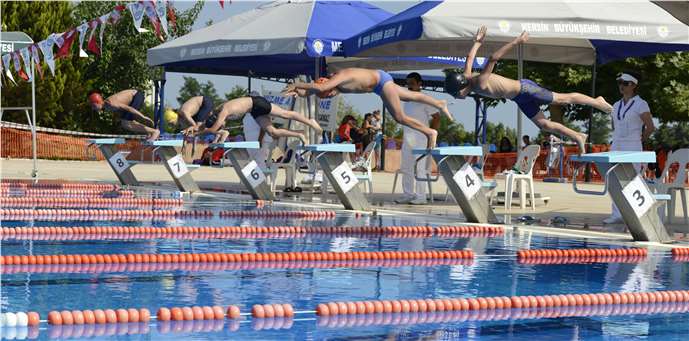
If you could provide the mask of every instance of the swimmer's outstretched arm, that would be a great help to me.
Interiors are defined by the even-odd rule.
[[[342,73],[337,73],[331,78],[327,81],[323,83],[317,83],[313,82],[309,83],[301,82],[298,81],[292,84],[287,85],[287,86],[282,92],[287,95],[295,96],[299,96],[303,97],[311,95],[329,91],[337,88],[339,85],[347,80],[347,76]]]
[[[523,31],[520,36],[516,38],[512,41],[506,44],[499,49],[490,56],[488,63],[481,73],[483,75],[492,73],[495,66],[500,59],[510,50],[515,46],[521,43],[525,43],[529,37],[527,32]]]
[[[473,65],[476,55],[484,40],[487,29],[487,26],[481,26],[478,30],[474,38],[474,43],[467,56],[465,65],[464,74],[465,78],[471,78],[472,74]]]

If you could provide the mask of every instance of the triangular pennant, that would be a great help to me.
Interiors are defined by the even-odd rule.
[[[153,26],[155,30],[155,34],[159,39],[163,40],[161,34],[161,27],[159,19],[158,19],[155,7],[155,3],[152,1],[146,1],[144,4],[145,8],[145,12],[150,22]]]
[[[65,33],[63,32],[64,33],[56,34],[54,33],[50,35],[48,39],[52,42],[51,47],[54,44],[58,46],[58,48],[61,48],[62,47],[64,43],[64,38],[61,36]]]
[[[108,13],[108,14],[101,16],[98,20],[100,24],[99,35],[99,55],[102,53],[103,41],[103,35],[106,24],[110,21],[111,13]]]
[[[155,7],[157,14],[159,20],[162,28],[167,38],[168,37],[169,37],[167,21],[166,5],[165,4],[162,0],[156,0]]]
[[[47,64],[53,76],[55,75],[55,64],[53,52],[53,40],[49,38],[45,40],[38,43],[39,48],[40,48],[44,58],[44,60]]]
[[[21,78],[26,81],[30,80],[28,76],[21,67],[21,62],[19,58],[19,53],[17,52],[13,52],[12,55],[15,71],[19,76]]]
[[[172,1],[166,1],[167,5],[167,14],[170,25],[171,28],[176,31],[176,16]]]
[[[109,20],[107,21],[111,24],[114,24],[118,22],[121,18],[121,13],[126,7],[123,5],[119,5],[121,6],[116,6],[116,7],[110,14]]]
[[[32,60],[34,64],[35,68],[38,72],[40,76],[41,79],[44,79],[44,75],[42,70],[40,58],[38,51],[37,44],[34,44],[29,46],[29,50],[31,54]]]
[[[60,58],[68,56],[72,45],[76,36],[76,29],[70,29],[70,30],[63,34],[62,37],[64,41],[63,45],[61,46],[56,54],[56,58]]]
[[[89,23],[82,23],[84,24],[78,26],[76,29],[79,34],[79,56],[83,58],[89,57],[83,49],[83,44],[85,37],[87,31],[89,27]]]
[[[127,7],[132,15],[132,17],[134,21],[135,28],[136,28],[138,32],[142,33],[144,32],[148,32],[148,30],[141,28],[141,25],[144,13],[144,5],[138,2],[132,2],[127,4]]]
[[[28,79],[28,81],[33,81],[32,62],[30,51],[28,50],[28,46],[24,48],[20,49],[19,53],[20,53],[24,62],[24,67],[23,69]]]
[[[224,0],[219,0],[220,7],[223,9],[224,9]]]
[[[0,61],[0,88],[4,85],[1,85],[5,82],[4,79],[4,68],[3,63],[1,58]]]
[[[6,54],[2,56],[2,61],[5,68],[5,76],[15,85],[17,84],[16,83],[10,70],[10,67],[12,56],[11,54]]]
[[[100,56],[101,51],[95,38],[95,33],[97,29],[99,24],[99,20],[98,19],[90,22],[89,25],[91,29],[91,31],[88,42],[88,47],[87,45],[88,50],[95,54]]]

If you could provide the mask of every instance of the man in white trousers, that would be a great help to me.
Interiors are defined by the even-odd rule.
[[[611,147],[611,151],[643,151],[643,141],[648,139],[655,129],[648,103],[638,95],[639,89],[639,85],[641,77],[638,73],[631,71],[626,71],[618,75],[617,80],[618,88],[622,98],[613,105],[612,117],[613,127],[613,139]],[[622,222],[621,213],[614,203],[612,203],[612,215],[603,221],[604,224],[614,224]],[[634,164],[634,167],[638,173],[641,167],[641,164]]]
[[[415,181],[414,167],[416,159],[416,156],[412,154],[413,149],[427,148],[427,137],[418,131],[403,125],[403,142],[401,150],[401,161],[400,170],[402,174],[402,186],[404,194],[402,198],[394,201],[399,204],[427,204],[427,183]],[[404,112],[411,117],[426,125],[431,121],[430,127],[436,131],[440,123],[440,114],[437,109],[429,105],[416,102],[404,102]],[[411,91],[420,92],[423,80],[420,74],[415,71],[407,75],[406,80],[407,88]],[[417,164],[417,174],[421,177],[428,177],[430,169],[430,158],[428,157]]]

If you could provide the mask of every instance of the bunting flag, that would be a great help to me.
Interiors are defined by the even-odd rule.
[[[63,43],[56,54],[56,58],[60,58],[68,56],[72,45],[76,36],[76,29],[73,28],[66,32],[62,35]]]
[[[123,5],[118,5],[120,6],[116,6],[114,10],[108,15],[110,15],[109,22],[111,24],[116,24],[121,18],[121,12],[125,10],[126,7]]]
[[[100,41],[99,47],[100,47],[98,55],[102,54],[103,40],[103,35],[106,24],[109,22],[112,15],[112,13],[108,13],[98,18],[99,24],[100,22],[99,37],[99,43]],[[89,50],[90,48],[90,40],[89,42]]]
[[[53,50],[54,41],[50,38],[45,40],[38,43],[38,46],[42,52],[44,61],[48,64],[50,70],[53,76],[55,75],[55,63],[54,59]]]
[[[43,79],[44,75],[42,70],[40,58],[38,51],[37,44],[34,44],[29,46],[29,50],[31,54],[31,58],[34,64],[35,69],[37,70],[39,74],[41,79]]]
[[[4,69],[2,59],[0,59],[0,87],[1,89],[3,85],[1,85],[5,82],[4,78]]]
[[[223,10],[224,8],[224,0],[219,0],[220,6]]]
[[[63,32],[64,33],[56,34],[54,33],[50,35],[48,39],[52,42],[51,46],[51,48],[53,44],[58,46],[58,48],[61,48],[62,47],[64,43],[64,38],[61,36],[65,33]]]
[[[167,6],[167,14],[170,24],[171,28],[176,31],[176,15],[171,1],[165,1]]]
[[[98,28],[99,23],[99,19],[98,19],[91,21],[89,24],[91,31],[88,42],[87,49],[93,53],[99,56],[100,56],[101,52],[101,49],[96,41],[95,36],[95,34]]]
[[[147,32],[148,30],[141,28],[141,25],[144,13],[144,5],[138,2],[131,2],[126,5],[132,15],[134,22],[135,27],[139,33]]]
[[[21,66],[21,62],[19,58],[19,53],[17,52],[13,52],[12,55],[14,66],[15,71],[23,80],[28,81],[29,79],[28,75],[22,70]]]
[[[159,19],[158,19],[155,7],[155,2],[153,1],[145,1],[144,6],[146,15],[153,26],[155,30],[155,34],[159,39],[164,40],[162,39],[161,30],[161,25]]]
[[[16,85],[16,83],[10,70],[10,67],[12,55],[13,54],[9,53],[2,56],[2,62],[4,66],[5,70],[5,75],[12,83],[12,84]]]
[[[24,73],[26,74],[29,81],[33,81],[32,62],[32,60],[30,52],[27,46],[26,48],[23,48],[19,51],[21,55],[22,59],[24,63]]]
[[[165,33],[166,37],[169,37],[168,26],[167,21],[166,4],[161,0],[156,0],[155,7],[157,16],[164,33]]]
[[[78,26],[76,30],[79,34],[79,56],[83,58],[88,57],[86,53],[83,49],[83,43],[85,38],[85,34],[89,28],[89,24],[87,23],[83,23],[82,25]]]

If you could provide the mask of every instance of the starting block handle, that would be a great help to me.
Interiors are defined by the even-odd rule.
[[[428,177],[423,178],[418,176],[418,164],[421,160],[426,158],[427,157],[431,157],[432,152],[433,151],[429,149],[418,157],[417,158],[414,165],[414,176],[416,180],[417,181],[436,182],[440,179],[440,175],[433,177],[429,171],[428,176]],[[445,156],[439,161],[438,162],[438,167],[446,160],[447,156]]]
[[[619,164],[615,164],[607,170],[604,177],[604,188],[602,192],[598,191],[578,189],[577,184],[577,177],[580,167],[576,167],[574,170],[572,183],[574,191],[579,194],[590,195],[594,195],[603,196],[607,194],[608,190],[608,183],[609,177],[612,172]]]

